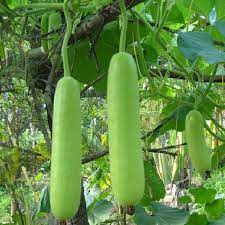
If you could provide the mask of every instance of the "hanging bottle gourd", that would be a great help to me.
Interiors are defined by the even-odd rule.
[[[68,0],[65,0],[64,5],[64,11],[67,23],[67,30],[65,35],[62,49],[62,53],[64,69],[64,77],[58,81],[55,93],[54,102],[52,138],[51,176],[50,179],[50,198],[52,213],[58,219],[64,219],[62,220],[70,219],[74,216],[78,209],[80,204],[81,184],[81,125],[80,102],[80,90],[77,81],[71,77],[68,60],[67,51],[68,40],[70,36],[72,28],[71,19],[68,12]]]
[[[186,117],[185,124],[186,141],[188,146],[190,159],[193,166],[198,172],[206,172],[206,171],[211,169],[211,157],[210,150],[207,145],[206,142],[204,134],[203,118],[200,112],[196,110],[191,110]]]
[[[132,56],[125,52],[126,34],[127,26],[126,9],[123,0],[119,2],[122,10],[123,22],[120,44],[120,52],[114,55],[113,56],[110,63],[108,75],[107,94],[108,131],[109,133],[109,150],[110,168],[112,187],[113,192],[116,200],[123,206],[135,205],[140,201],[143,195],[145,184],[143,160],[140,137],[139,116],[138,76],[136,64]]]

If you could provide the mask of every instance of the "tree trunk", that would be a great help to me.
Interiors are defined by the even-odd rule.
[[[89,225],[87,212],[86,207],[86,203],[84,193],[83,181],[82,183],[81,186],[81,194],[80,205],[79,209],[77,213],[72,220],[71,220],[69,224],[72,225]]]

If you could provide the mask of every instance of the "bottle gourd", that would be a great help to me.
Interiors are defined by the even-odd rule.
[[[138,78],[136,64],[133,58],[129,53],[121,52],[114,55],[111,60],[109,70],[108,77],[107,100],[108,126],[109,138],[109,150],[110,168],[112,188],[115,198],[122,206],[134,205],[140,201],[143,195],[145,185],[144,170],[140,137],[139,118],[139,107],[138,84]]]
[[[210,151],[206,143],[204,132],[203,120],[202,116],[200,112],[196,110],[191,110],[186,117],[185,123],[185,127],[186,139],[189,151],[189,154],[192,165],[199,173],[204,172],[211,169],[211,158]]]
[[[54,100],[53,126],[52,141],[51,175],[50,182],[50,199],[52,212],[57,219],[69,219],[73,217],[77,211],[80,203],[81,183],[81,126],[80,103],[80,97],[79,86],[75,80],[71,77],[62,77],[57,84]]]
[[[48,24],[49,16],[47,13],[45,14],[41,17],[41,35],[44,35],[48,33]],[[48,43],[47,38],[49,37],[42,37],[41,44],[42,48],[44,53],[47,53],[48,51]]]
[[[48,31],[49,33],[53,31],[55,31],[60,28],[60,27],[62,24],[62,19],[60,13],[56,12],[54,12],[49,15],[48,27]],[[48,42],[48,48],[50,51],[59,40],[60,39],[60,35],[56,32],[55,32],[49,36],[48,39],[49,39]]]

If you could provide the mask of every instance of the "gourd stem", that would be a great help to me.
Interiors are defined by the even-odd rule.
[[[135,32],[137,44],[138,46],[138,50],[139,50],[138,52],[140,56],[139,57],[140,63],[143,70],[143,74],[144,76],[148,76],[149,75],[148,68],[145,58],[142,47],[141,42],[140,32],[139,25],[139,19],[135,14],[134,16],[135,21],[136,25],[136,29]]]
[[[119,0],[119,4],[121,12],[122,18],[122,28],[120,38],[120,42],[119,51],[121,52],[125,52],[126,46],[126,41],[127,25],[127,21],[126,6],[124,2],[124,0]]]
[[[36,9],[45,8],[50,10],[55,9],[61,10],[63,7],[63,3],[33,3],[29,4],[22,4],[12,9],[14,10],[25,9],[27,8],[29,9],[33,8],[31,9]]]
[[[64,72],[64,76],[71,76],[71,73],[69,65],[68,56],[68,52],[67,47],[68,49],[68,43],[72,30],[72,23],[68,8],[68,0],[65,0],[63,5],[65,17],[67,25],[62,47],[62,54],[63,64]]]

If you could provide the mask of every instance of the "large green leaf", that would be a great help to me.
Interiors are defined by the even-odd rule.
[[[119,48],[120,33],[119,22],[113,22],[107,25],[106,25],[101,35],[98,39],[96,45],[94,49],[90,46],[90,41],[86,40],[78,42],[75,44],[70,46],[68,50],[69,60],[70,65],[72,69],[72,76],[82,83],[89,84],[94,81],[98,77],[102,75],[106,77],[97,82],[94,86],[98,91],[102,92],[106,92],[106,81],[108,69],[111,58],[113,54],[117,53]],[[127,46],[134,42],[134,33],[136,28],[134,22],[128,23],[127,40]],[[144,25],[140,24],[140,34],[141,38],[146,37],[149,33],[149,32]],[[92,50],[93,54],[95,51],[95,56],[90,54]],[[150,61],[157,60],[149,58]],[[149,54],[149,50],[147,53]]]
[[[198,13],[201,15],[203,15],[207,18],[209,18],[210,13],[212,10],[214,6],[214,0],[206,0],[208,1],[202,0],[181,0],[184,6],[186,6],[189,10],[189,8]]]
[[[203,204],[205,203],[209,203],[213,202],[215,198],[216,192],[214,189],[209,189],[211,188],[208,189],[204,187],[198,187],[200,188],[190,189],[189,192],[194,196],[195,200],[195,203]]]
[[[225,37],[225,22],[223,21],[217,21],[215,24],[215,26],[221,34]]]
[[[5,184],[12,184],[15,180],[15,178],[21,166],[21,152],[17,149],[3,149],[7,151],[4,151],[0,152],[0,185]]]
[[[106,77],[110,61],[112,55],[116,53],[117,51],[113,46],[109,45],[106,43],[101,39],[99,39],[99,40],[96,47],[96,60],[95,58],[90,56],[90,46],[88,41],[84,41],[80,42],[75,45],[70,46],[68,53],[69,57],[69,61],[72,68],[72,76],[76,78],[79,81],[83,83],[88,84],[92,82],[94,80],[101,75],[106,76],[102,80],[97,82],[95,86],[96,89],[102,92],[106,92]],[[99,62],[99,70],[98,72],[97,65]]]
[[[220,219],[215,221],[209,222],[209,224],[207,225],[224,225],[225,223],[225,215],[223,215]]]
[[[169,11],[169,13],[166,20],[165,25],[173,25],[175,29],[176,26],[174,25],[179,24],[183,24],[184,22],[183,14],[182,13],[179,9],[175,3],[171,8],[171,5],[170,5],[167,6],[167,4],[169,2],[165,1],[164,2],[163,6],[162,6],[156,1],[151,5],[150,10],[151,16],[152,16],[154,20],[158,20],[157,19],[159,15],[159,9],[162,9],[162,14],[165,13],[165,10]]]
[[[165,195],[165,187],[162,180],[161,179],[158,174],[155,167],[151,161],[144,161],[145,174],[146,182],[147,187],[149,192],[150,197],[154,200],[158,200],[162,199]]]
[[[202,215],[196,214],[198,213],[193,213],[189,218],[187,223],[184,225],[207,225],[208,223],[208,221],[205,215],[204,214]]]
[[[218,146],[213,149],[212,162],[212,168],[216,169],[217,168],[220,161],[223,160],[224,160],[225,154],[225,144],[222,144]]]
[[[210,33],[211,36],[215,44],[218,48],[223,49],[223,45],[222,47],[221,42],[224,42],[225,41],[225,37],[222,32],[224,32],[222,26],[223,24],[223,22],[216,22],[213,26],[211,25],[207,26],[204,30],[204,32],[206,32]],[[220,25],[221,27],[219,27]],[[216,42],[217,41],[219,42]]]
[[[210,64],[220,63],[225,61],[225,54],[224,52],[219,50],[213,45],[213,41],[209,33],[196,31],[197,32],[191,32],[179,33],[177,42],[179,48],[186,58],[192,61],[195,61],[198,57],[202,57],[203,58]]]
[[[118,21],[114,21],[106,25],[103,32],[101,36],[102,39],[104,39],[104,42],[110,45],[115,46],[117,50],[119,50],[120,34],[120,27]],[[126,42],[127,46],[135,41],[134,37],[135,37],[136,28],[136,24],[131,20],[128,21],[127,34],[128,34],[127,37]],[[149,35],[149,31],[141,22],[139,25],[140,35],[140,37],[141,39]]]
[[[51,209],[50,202],[49,184],[46,184],[41,193],[41,195],[38,209],[37,213],[39,212],[50,213]]]
[[[217,20],[219,20],[223,18],[224,18],[224,0],[215,0],[214,3],[214,4],[216,11],[217,16]]]
[[[137,207],[136,212],[134,216],[134,220],[137,225],[184,225],[186,222],[188,218],[189,214],[183,210],[182,210],[175,208],[168,207],[156,202],[152,202],[151,205],[152,211],[152,215],[148,213],[145,209],[141,207]]]
[[[163,119],[160,123],[152,132],[148,140],[149,142],[153,142],[156,138],[168,131],[172,129],[176,130],[180,132],[184,130],[185,128],[185,120],[186,116],[188,113],[192,108],[191,106],[183,104],[181,104],[167,116]]]
[[[100,224],[100,223],[105,221],[106,220],[110,217],[111,211],[113,207],[113,205],[110,201],[104,200],[100,200],[102,201],[97,201],[92,210],[91,215],[91,223],[94,224]]]
[[[204,212],[206,213],[208,219],[211,220],[215,220],[219,219],[224,211],[224,199],[217,199],[210,203],[207,203],[204,208]]]
[[[192,200],[190,196],[183,196],[178,199],[178,200],[180,203],[187,204],[192,202]]]

